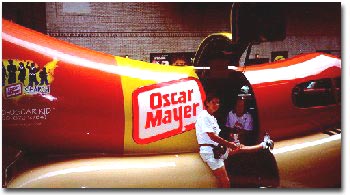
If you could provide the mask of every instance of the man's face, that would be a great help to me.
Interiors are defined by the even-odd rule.
[[[235,111],[238,116],[240,116],[244,114],[244,105],[245,107],[244,102],[244,100],[237,100],[236,107],[235,106]]]

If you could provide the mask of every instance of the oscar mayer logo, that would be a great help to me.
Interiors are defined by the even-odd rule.
[[[20,83],[11,85],[5,87],[5,97],[8,98],[17,96],[22,95],[22,85],[23,84]]]
[[[186,78],[180,80],[156,84],[140,88],[134,91],[133,96],[133,138],[136,143],[141,144],[145,144],[157,141],[161,139],[176,135],[194,129],[194,123],[195,125],[197,115],[203,110],[203,105],[202,100],[204,97],[204,91],[198,79],[192,78]]]

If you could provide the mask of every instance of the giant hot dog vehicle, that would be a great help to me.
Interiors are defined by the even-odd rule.
[[[249,102],[248,109],[254,118],[255,143],[259,143],[267,131],[275,143],[274,149],[246,154],[237,154],[225,162],[233,187],[341,187],[340,85],[341,60],[331,55],[322,53],[310,53],[275,62],[249,66],[238,66],[238,60],[252,42],[283,40],[285,36],[279,4],[267,7],[263,4],[243,3],[232,6],[232,32],[209,35],[200,45],[195,57],[194,66],[179,67],[158,65],[97,52],[55,39],[3,19],[2,24],[2,62],[3,68],[2,109],[3,163],[3,187],[10,188],[212,188],[217,186],[215,177],[199,155],[194,126],[198,114],[202,109],[207,90],[216,89],[222,98],[222,114],[230,109],[230,100],[244,95]],[[274,26],[268,26],[265,22],[274,19]]]

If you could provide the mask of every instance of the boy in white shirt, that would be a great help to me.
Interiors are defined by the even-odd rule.
[[[219,98],[213,94],[209,94],[206,99],[204,103],[206,109],[201,112],[198,116],[195,124],[197,140],[200,147],[200,155],[204,162],[206,162],[211,169],[212,169],[214,174],[219,182],[219,187],[225,188],[229,188],[230,184],[226,169],[225,170],[224,161],[228,155],[229,150],[227,150],[223,157],[218,159],[214,158],[213,147],[219,144],[225,145],[227,148],[231,148],[231,150],[239,149],[237,145],[233,142],[229,142],[220,137],[219,138],[220,129],[216,119],[213,115],[219,108],[220,102]]]
[[[219,187],[226,188],[230,188],[230,183],[224,163],[224,160],[230,155],[241,152],[254,152],[259,150],[266,149],[266,143],[264,146],[263,141],[261,144],[252,146],[245,146],[242,144],[236,144],[232,142],[227,141],[219,136],[221,129],[220,129],[216,119],[213,115],[219,108],[220,102],[219,98],[214,94],[208,94],[206,99],[204,103],[206,109],[202,111],[199,114],[195,125],[196,131],[197,140],[200,147],[200,151],[199,152],[202,159],[210,168],[217,179],[219,183]],[[213,150],[213,147],[220,144],[228,148],[223,155],[219,158],[215,158]]]

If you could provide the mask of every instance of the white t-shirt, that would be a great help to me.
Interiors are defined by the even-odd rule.
[[[208,137],[207,132],[212,132],[216,134],[218,136],[221,130],[217,122],[216,118],[208,113],[207,110],[202,110],[199,114],[197,118],[195,126],[196,130],[196,133],[198,144],[211,144],[218,145],[218,143],[211,140],[209,136]],[[201,146],[200,149],[200,153],[212,153],[212,147],[210,146]]]
[[[226,125],[224,126],[228,127],[233,128],[235,127],[239,129],[242,129],[250,131],[253,130],[253,121],[251,115],[248,113],[243,114],[241,117],[238,117],[235,112],[234,114],[232,111],[230,111],[227,117]]]

